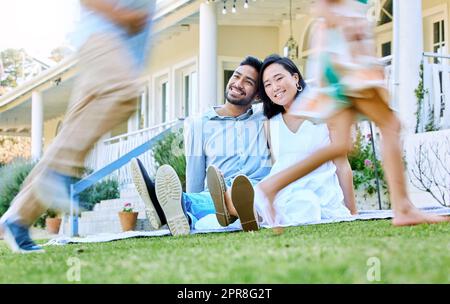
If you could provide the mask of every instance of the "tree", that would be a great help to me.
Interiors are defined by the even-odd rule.
[[[52,50],[49,59],[50,59],[58,63],[59,62],[63,60],[66,57],[73,53],[71,49],[65,46],[61,46]]]
[[[10,48],[0,52],[0,59],[2,63],[3,69],[3,74],[0,79],[0,87],[9,88],[15,88],[18,84],[18,79],[23,77],[24,73],[23,68],[24,49],[12,49]]]

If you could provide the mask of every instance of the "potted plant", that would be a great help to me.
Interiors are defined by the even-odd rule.
[[[59,232],[62,219],[58,216],[58,214],[55,210],[51,209],[49,209],[48,211],[47,209],[45,223],[47,232],[53,234],[58,234]]]
[[[127,202],[124,205],[123,209],[119,213],[119,217],[123,231],[130,231],[135,229],[137,220],[138,212],[133,211],[133,209],[131,205],[131,203]]]

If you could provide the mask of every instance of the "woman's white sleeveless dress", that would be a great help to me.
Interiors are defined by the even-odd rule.
[[[277,194],[274,203],[276,213],[275,224],[270,220],[267,202],[256,186],[255,197],[255,207],[260,219],[260,225],[264,227],[298,225],[326,219],[351,216],[349,211],[343,204],[343,194],[336,173],[336,168],[333,162],[327,162],[306,176],[290,184]],[[269,177],[285,169],[309,156],[319,149],[330,144],[329,133],[326,124],[315,124],[308,120],[304,121],[296,133],[292,132],[285,123],[281,113],[271,118],[270,123],[271,152],[276,161],[273,165]]]

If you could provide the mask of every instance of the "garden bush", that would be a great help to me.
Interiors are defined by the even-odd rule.
[[[387,184],[385,180],[381,162],[377,159],[374,159],[372,145],[371,147],[370,134],[365,136],[358,130],[356,136],[354,148],[348,157],[353,173],[353,181],[355,190],[362,189],[368,194],[371,195],[377,192],[376,179],[376,174],[378,175],[380,186],[380,191],[387,192]]]
[[[23,159],[17,159],[0,167],[0,216],[2,216],[8,209],[15,196],[18,194],[25,179],[33,168],[36,163]],[[107,179],[97,183],[87,189],[80,194],[80,207],[86,210],[92,210],[94,205],[102,200],[114,199],[119,198],[120,194],[118,182],[113,179]],[[47,216],[56,217],[56,211],[50,209],[45,213],[36,221],[35,225],[41,227],[45,227],[45,220]],[[90,169],[84,169],[83,172],[85,177],[93,171]]]
[[[0,217],[6,212],[15,196],[17,195],[21,188],[23,182],[36,163],[23,159],[16,159],[11,162],[0,167]]]
[[[113,179],[108,179],[98,182],[85,190],[79,195],[80,207],[85,210],[92,210],[96,204],[103,200],[116,199],[120,197],[119,184],[117,180]]]
[[[163,139],[156,144],[152,149],[153,154],[155,163],[155,168],[156,170],[161,166],[165,164],[172,166],[178,175],[180,179],[184,192],[186,188],[186,161],[184,153],[184,146],[183,129],[181,128],[170,133]]]

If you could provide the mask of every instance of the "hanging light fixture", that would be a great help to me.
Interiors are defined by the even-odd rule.
[[[222,14],[225,14],[223,15],[227,14],[226,1],[226,0],[223,1],[224,5],[222,10]]]
[[[238,0],[233,0],[231,11],[233,14],[237,13],[237,9],[238,5],[236,4],[240,1]],[[227,1],[229,0],[222,0],[223,3],[222,14],[225,14],[224,15],[228,13],[227,5]],[[244,9],[248,9],[249,7],[249,0],[242,0]],[[218,0],[206,0],[207,3],[213,3],[218,2]],[[256,0],[253,0],[253,2],[256,2]]]
[[[290,36],[285,45],[283,51],[284,56],[287,57],[295,62],[298,58],[298,48],[299,50],[298,44],[293,37],[292,18],[292,0],[290,0],[290,7],[289,12],[290,20],[289,18],[290,26]]]

